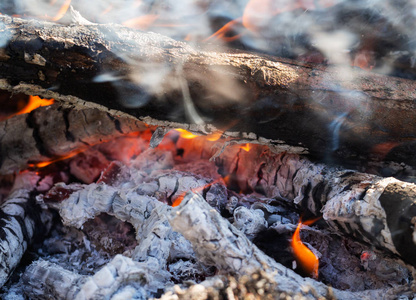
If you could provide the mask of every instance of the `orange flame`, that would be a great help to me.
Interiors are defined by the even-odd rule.
[[[240,149],[245,150],[243,151],[249,152],[251,148],[250,144],[248,143],[244,145],[242,145],[241,144]]]
[[[316,279],[318,276],[319,260],[311,250],[303,244],[300,238],[300,229],[302,225],[310,225],[317,220],[311,220],[303,223],[300,221],[293,235],[291,244],[296,260],[300,265],[303,269],[306,272]]]
[[[203,40],[205,42],[212,39],[220,39],[226,42],[230,42],[237,39],[241,37],[241,34],[236,35],[232,37],[226,37],[227,33],[231,32],[231,31],[235,25],[240,24],[241,24],[242,18],[240,17],[241,18],[234,19],[227,23],[217,31],[213,34],[207,38]]]
[[[61,19],[66,13],[70,6],[71,2],[71,0],[65,0],[65,1],[61,7],[56,15],[50,20],[55,21],[57,21]]]
[[[101,13],[102,16],[107,14],[113,10],[113,5],[111,4],[109,5],[108,5],[106,9]]]
[[[185,139],[193,139],[199,136],[197,135],[196,135],[186,130],[181,128],[176,128],[178,129],[173,129],[176,131],[180,133],[180,137],[184,138]]]
[[[53,99],[44,99],[37,96],[29,96],[29,100],[25,107],[13,115],[16,115],[28,113],[39,107],[44,106],[48,106],[53,104],[55,100]]]
[[[242,36],[242,33],[236,35],[231,37],[226,37],[236,25],[241,25],[248,30],[253,33],[259,34],[264,29],[270,28],[270,21],[277,15],[281,13],[297,9],[312,10],[318,7],[329,7],[335,4],[333,0],[299,0],[295,1],[287,0],[249,0],[245,8],[242,16],[231,21],[226,24],[213,34],[204,40],[204,42],[214,38],[222,40],[226,42],[234,41]]]
[[[82,149],[84,150],[77,150],[67,155],[58,157],[52,160],[48,161],[41,162],[28,164],[29,167],[31,168],[35,168],[40,169],[38,168],[43,168],[53,163],[67,159],[72,157],[80,153],[85,151],[87,149]]]

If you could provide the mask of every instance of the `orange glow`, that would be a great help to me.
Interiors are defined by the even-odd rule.
[[[87,149],[82,149],[84,150],[78,150],[71,153],[67,155],[59,157],[49,161],[47,161],[36,163],[28,164],[29,167],[34,168],[43,168],[53,163],[67,159],[72,157],[80,153],[85,151]]]
[[[316,279],[318,276],[319,260],[311,250],[303,244],[300,238],[300,229],[303,224],[308,225],[312,224],[315,220],[311,220],[313,221],[308,221],[302,224],[302,222],[300,221],[293,235],[291,244],[296,260],[305,272],[306,272]]]
[[[370,153],[377,155],[379,158],[383,159],[395,148],[401,145],[402,143],[392,141],[394,142],[388,142],[377,144],[371,148]],[[407,141],[412,141],[415,139],[410,139]]]
[[[61,19],[66,13],[70,6],[71,2],[71,0],[65,0],[65,1],[61,7],[56,15],[50,20],[55,21],[57,21]]]
[[[53,104],[55,100],[53,99],[44,99],[37,96],[29,96],[29,100],[25,107],[13,115],[16,115],[28,113],[39,107],[44,106],[48,106]]]
[[[213,34],[204,40],[204,42],[213,39],[220,39],[226,42],[231,42],[241,37],[242,33],[229,37],[225,36],[229,34],[236,25],[241,25],[245,28],[253,33],[259,34],[263,30],[270,28],[270,21],[277,15],[281,13],[297,9],[312,10],[318,7],[325,8],[335,5],[333,0],[299,0],[295,1],[289,0],[250,0],[247,4],[241,17],[235,19],[229,22]]]
[[[216,141],[221,138],[222,134],[222,132],[215,132],[207,136],[207,140],[210,141]]]
[[[247,152],[249,152],[251,148],[249,143],[248,143],[244,145],[241,145],[240,147],[241,149]]]
[[[202,186],[192,189],[191,188],[191,192],[195,193],[203,191],[206,188],[211,186],[212,185],[221,181],[221,178],[213,181],[212,182]],[[187,193],[188,192],[182,192],[172,203],[172,207],[175,207],[181,204],[182,201]]]
[[[138,29],[146,29],[152,25],[158,18],[159,17],[158,15],[150,14],[148,15],[146,15],[140,16],[136,18],[130,19],[126,21],[123,22],[122,25],[133,28]]]
[[[174,130],[180,133],[180,137],[184,138],[185,139],[193,139],[199,136],[197,135],[196,135],[186,130],[179,128]]]

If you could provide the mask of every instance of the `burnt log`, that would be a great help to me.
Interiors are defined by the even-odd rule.
[[[130,116],[125,114],[115,116],[104,110],[86,106],[80,102],[73,104],[57,103],[50,106],[41,107],[28,114],[17,115],[0,123],[0,174],[7,174],[26,169],[31,165],[35,166],[39,163],[55,161],[83,151],[96,144],[104,142],[126,134],[146,129],[146,125]]]
[[[410,80],[371,73],[347,66],[330,66],[307,64],[280,58],[228,50],[199,49],[157,34],[140,32],[116,25],[78,24],[66,26],[45,22],[0,16],[1,26],[1,39],[4,43],[0,57],[0,78],[6,79],[12,90],[21,83],[31,83],[39,87],[37,94],[45,94],[47,89],[54,89],[58,94],[76,96],[81,99],[97,103],[109,108],[123,111],[139,118],[148,116],[161,121],[197,124],[196,130],[205,133],[219,129],[237,135],[244,133],[254,133],[253,138],[262,137],[276,141],[282,140],[291,145],[307,147],[310,153],[320,158],[331,157],[353,160],[361,156],[371,159],[374,154],[383,157],[393,147],[400,146],[402,151],[390,153],[389,158],[415,165],[414,157],[408,149],[416,136],[414,107],[416,84]]]
[[[169,221],[174,229],[182,234],[191,242],[198,257],[207,265],[215,265],[218,269],[230,274],[237,274],[237,277],[245,275],[252,276],[259,271],[268,274],[276,285],[276,290],[288,294],[300,294],[306,299],[315,299],[319,298],[332,299],[368,299],[377,298],[392,292],[387,289],[373,290],[361,292],[350,292],[333,289],[309,278],[303,278],[289,269],[278,263],[265,254],[249,241],[247,237],[222,217],[217,211],[213,210],[199,194],[190,193],[185,198],[181,205],[173,209],[168,215]]]
[[[0,241],[0,286],[3,286],[19,263],[23,255],[34,240],[42,235],[46,235],[50,227],[50,223],[51,217],[47,211],[42,208],[40,204],[36,202],[34,191],[39,177],[33,173],[23,173],[17,178],[14,186],[10,194],[1,206],[0,211],[1,236]]]
[[[229,177],[230,185],[239,191],[260,193],[270,198],[278,198],[298,207],[305,213],[305,217],[315,216],[322,216],[325,221],[339,232],[351,235],[357,239],[400,256],[406,262],[416,267],[416,259],[414,255],[416,248],[416,230],[415,226],[416,214],[416,184],[404,182],[391,177],[386,178],[356,171],[312,162],[306,158],[298,155],[284,152],[277,154],[272,152],[269,148],[259,145],[252,145],[249,152],[244,150],[238,145],[223,147],[220,142],[211,142],[203,138],[196,138],[192,140],[180,139],[177,143],[178,147],[185,149],[183,155],[185,161],[192,160],[196,157],[211,158],[222,172]],[[220,154],[215,154],[218,148],[222,149]]]

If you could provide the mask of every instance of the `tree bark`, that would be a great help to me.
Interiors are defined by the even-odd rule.
[[[79,25],[63,26],[51,23],[0,16],[2,24],[1,37],[6,42],[0,53],[0,77],[5,78],[12,87],[22,83],[31,83],[43,88],[38,90],[38,94],[47,93],[47,89],[54,89],[58,94],[71,95],[128,113],[139,118],[148,116],[163,121],[199,124],[199,131],[204,132],[220,129],[233,133],[254,132],[255,136],[275,140],[282,140],[291,145],[301,145],[309,149],[310,153],[322,158],[328,156],[352,160],[360,156],[370,158],[381,151],[381,156],[385,155],[391,147],[400,146],[402,151],[390,153],[389,158],[416,165],[410,147],[416,134],[414,107],[415,109],[416,83],[410,80],[374,74],[346,66],[340,67],[306,64],[279,58],[242,52],[219,50],[203,50],[157,34],[140,32],[116,25]]]

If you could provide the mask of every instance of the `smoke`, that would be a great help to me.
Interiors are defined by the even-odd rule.
[[[51,21],[56,20],[62,23],[70,23],[68,3],[88,21],[101,24],[120,24],[140,30],[154,32],[201,47],[210,47],[216,51],[226,48],[234,48],[265,53],[281,57],[291,58],[306,62],[317,62],[327,66],[340,82],[349,83],[359,79],[353,77],[352,68],[359,68],[384,74],[416,79],[415,59],[416,43],[415,25],[416,1],[348,0],[306,0],[298,1],[276,0],[90,0],[17,0],[0,2],[0,12]],[[200,115],[188,90],[189,83],[182,74],[181,66],[171,64],[167,61],[143,62],[128,58],[130,54],[120,51],[119,57],[133,66],[129,74],[115,74],[112,70],[104,71],[95,78],[95,82],[108,82],[123,94],[122,104],[128,107],[135,108],[146,105],[151,97],[163,98],[164,93],[174,90],[182,97],[188,114],[193,122],[201,123],[205,117]],[[238,85],[233,78],[217,78],[203,74],[192,74],[208,81],[204,89],[211,89],[214,96],[210,101],[244,101],[244,93],[237,91]],[[353,103],[346,110],[333,112],[338,116],[351,112],[351,106],[356,105],[356,109],[360,109],[362,97],[354,98],[346,96],[345,101]],[[344,86],[333,86],[333,91],[344,95],[351,95],[350,90]],[[0,40],[1,45],[5,45],[9,37],[8,33],[3,33]],[[318,91],[311,101],[320,102]],[[177,80],[165,80],[172,74],[176,74]],[[213,66],[211,74],[217,74]],[[133,85],[141,86],[138,91]],[[336,131],[342,131],[341,124]],[[225,25],[220,33],[216,32]],[[126,86],[125,80],[130,81]]]

